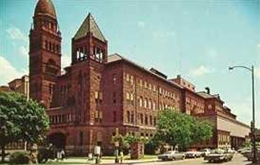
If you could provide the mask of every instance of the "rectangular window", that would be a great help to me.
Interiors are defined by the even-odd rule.
[[[95,99],[98,99],[98,91],[95,91]]]
[[[154,84],[153,86],[153,90],[155,93],[156,89],[156,86]]]
[[[143,114],[140,114],[140,121],[142,125],[143,123]]]
[[[149,119],[151,127],[153,124],[153,119],[151,115],[150,115]]]
[[[130,95],[130,100],[133,101],[134,100],[134,96],[132,92]]]
[[[129,92],[126,92],[126,99],[129,100],[130,100]]]
[[[130,80],[129,74],[126,74],[126,81],[129,82]]]
[[[132,75],[131,77],[130,75],[130,82],[132,86],[134,81],[133,76]]]
[[[103,112],[101,110],[99,113],[99,118],[102,119],[103,117]]]
[[[103,100],[103,93],[101,91],[99,94],[99,99],[102,100]]]
[[[142,79],[139,80],[139,84],[142,88],[143,83]]]
[[[145,115],[145,125],[148,125],[148,117],[149,116]]]
[[[127,111],[127,121],[129,124],[130,120],[130,113],[131,112]]]
[[[134,115],[132,111],[131,116],[131,123],[134,123]]]
[[[82,130],[79,134],[79,145],[81,145],[82,147],[83,143],[83,133]]]
[[[117,116],[116,118],[117,114],[116,111],[113,111],[113,121],[114,123],[117,122]]]
[[[97,109],[95,112],[95,119],[98,119],[99,117],[99,111]]]

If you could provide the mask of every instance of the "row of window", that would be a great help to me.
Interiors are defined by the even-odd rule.
[[[151,99],[143,98],[142,95],[139,99],[139,107],[141,107],[153,110],[157,110],[160,109],[158,110],[171,109],[175,109],[176,107],[176,105],[168,105],[164,103],[159,103],[158,105],[159,107],[157,108],[156,102]],[[175,104],[177,103],[175,102],[174,102]]]
[[[95,91],[95,99],[98,100],[103,100],[103,93],[99,91]]]
[[[157,86],[155,84],[149,83],[145,80],[142,80],[140,77],[139,82],[139,86],[142,87],[143,87],[148,90],[155,92],[157,92]],[[164,96],[169,98],[170,99],[177,99],[177,100],[179,99],[177,95],[173,92],[171,92],[163,88],[159,87],[158,90],[159,90],[159,94],[160,94]],[[134,76],[131,75],[127,73],[126,72],[125,77],[126,81],[131,83],[129,84],[133,85],[134,83]]]
[[[56,24],[49,21],[44,20],[43,22],[42,20],[42,23],[43,27],[50,30],[55,31],[57,30],[57,26],[55,25]]]
[[[75,121],[73,120],[74,116],[73,118],[72,114],[63,114],[61,115],[57,115],[49,116],[50,123],[54,124],[65,123]]]
[[[155,101],[150,100],[152,99],[143,98],[142,95],[139,99],[139,107],[148,108],[149,109],[156,110],[156,105]]]
[[[89,55],[87,49],[87,47],[80,47],[76,49],[75,55],[75,59],[78,61],[82,61],[87,59]],[[93,50],[93,55],[90,56],[91,59],[94,59],[101,62],[104,58],[104,50],[103,50],[99,48],[94,46],[92,50]]]
[[[144,115],[143,113],[139,113],[138,116],[138,123],[143,125],[156,126],[156,119],[157,121],[156,117],[154,117],[151,115],[148,116],[147,114]],[[133,112],[127,111],[126,118],[128,123],[130,123],[134,124],[135,116]]]
[[[95,122],[100,123],[102,123],[103,116],[103,112],[98,110],[96,110],[95,113]]]
[[[129,92],[126,92],[126,100],[134,101],[134,94]]]
[[[60,53],[60,45],[58,44],[53,43],[50,41],[45,40],[45,43],[44,48],[49,51],[56,53]]]
[[[71,88],[71,85],[60,85],[60,90],[59,88],[60,94],[68,94]]]

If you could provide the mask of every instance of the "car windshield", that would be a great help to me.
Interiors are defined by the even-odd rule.
[[[209,153],[216,154],[223,154],[224,152],[225,151],[218,149],[214,149],[216,150],[213,150]]]

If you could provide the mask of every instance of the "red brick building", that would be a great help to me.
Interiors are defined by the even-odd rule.
[[[51,129],[48,134],[49,141],[59,147],[64,147],[69,151],[80,153],[84,153],[93,152],[94,145],[101,145],[104,153],[111,153],[114,145],[110,144],[111,136],[117,133],[125,134],[129,133],[139,136],[152,137],[156,130],[157,112],[166,108],[178,110],[185,113],[197,116],[219,116],[218,112],[229,120],[239,123],[230,111],[225,109],[222,101],[218,98],[209,94],[213,98],[207,98],[204,94],[195,92],[195,85],[193,85],[179,76],[175,79],[167,79],[167,76],[155,69],[148,70],[117,54],[108,55],[107,46],[107,41],[98,26],[91,14],[88,15],[72,39],[72,61],[71,65],[65,68],[65,73],[61,75],[61,33],[58,27],[56,12],[51,0],[39,0],[36,6],[33,21],[33,26],[30,32],[30,97],[39,101],[46,107],[51,123]],[[215,129],[214,139],[207,144],[207,146],[215,147],[218,137],[220,131],[214,123]],[[228,136],[230,136],[230,132],[223,132]]]

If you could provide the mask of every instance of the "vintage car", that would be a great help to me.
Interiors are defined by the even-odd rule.
[[[226,151],[221,149],[214,149],[216,150],[212,150],[209,155],[205,156],[204,159],[205,160],[209,162],[218,162],[231,161],[233,157],[234,153],[227,152],[227,149]]]
[[[248,161],[252,161],[253,159],[253,155],[251,150],[249,150],[247,151],[242,153],[242,155],[246,157]],[[256,159],[259,160],[260,160],[260,151],[259,149],[256,153]]]
[[[209,155],[211,150],[207,148],[204,149],[199,150],[200,153],[201,151],[201,156],[204,157],[208,155]]]
[[[202,152],[196,151],[189,151],[185,153],[185,157],[188,158],[198,158],[202,156]]]
[[[242,154],[246,152],[251,152],[251,147],[245,147],[238,149],[238,153],[241,153]]]
[[[169,160],[174,160],[183,159],[185,158],[185,154],[183,153],[181,153],[177,151],[166,151],[164,154],[158,155],[158,159],[160,159],[164,161]]]

